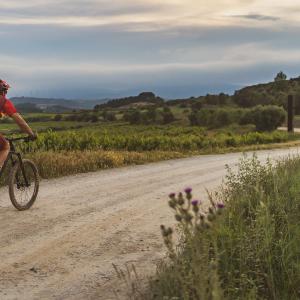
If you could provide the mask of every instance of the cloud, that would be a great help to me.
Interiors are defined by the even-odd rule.
[[[248,19],[252,20],[261,21],[276,21],[280,20],[280,18],[275,16],[271,16],[258,14],[249,14],[245,15],[236,15],[232,17]]]
[[[275,17],[266,13],[269,9],[257,3],[263,3],[270,0],[259,1],[251,0],[214,0],[209,3],[196,0],[187,0],[183,1],[175,0],[107,0],[88,0],[84,1],[78,0],[30,0],[26,1],[17,0],[13,1],[8,1],[1,7],[0,16],[0,23],[14,25],[33,25],[37,26],[42,25],[77,26],[77,27],[92,26],[124,25],[128,28],[132,23],[130,30],[148,31],[155,30],[159,31],[178,26],[217,26],[221,25],[228,26],[233,25],[234,21],[226,16],[233,15],[245,20],[274,21],[286,17],[282,15],[284,10]],[[256,14],[250,12],[256,11],[255,7],[260,8],[261,14]],[[272,7],[273,11],[278,5],[275,1]],[[285,9],[289,8],[293,5],[284,5]]]
[[[288,73],[296,72],[297,61],[300,61],[300,40],[295,38],[299,31],[299,11],[293,0],[213,0],[209,2],[196,0],[56,0],[10,0],[1,4],[0,18],[1,36],[6,42],[1,44],[0,60],[1,76],[13,83],[15,93],[22,95],[29,91],[37,95],[45,93],[59,97],[82,96],[88,89],[90,97],[96,97],[97,93],[111,95],[115,91],[127,93],[141,89],[153,89],[163,95],[174,93],[191,95],[203,91],[212,92],[214,88],[218,91],[228,91],[237,86],[271,78],[281,69]],[[82,91],[73,89],[76,81],[82,82]]]

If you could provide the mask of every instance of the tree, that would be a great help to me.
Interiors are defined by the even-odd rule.
[[[131,124],[141,124],[142,122],[142,113],[138,110],[137,110],[130,112],[126,112],[123,117],[124,119],[125,120],[129,122]]]
[[[281,70],[276,76],[274,79],[275,82],[287,80],[287,76],[288,75],[284,74]]]
[[[150,108],[146,113],[146,117],[149,122],[151,123],[155,123],[157,115],[156,109],[154,108]]]
[[[163,120],[163,124],[168,124],[176,120],[175,119],[175,118],[172,112],[170,111],[164,111],[162,114]]]

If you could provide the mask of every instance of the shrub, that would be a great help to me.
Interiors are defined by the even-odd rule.
[[[166,111],[165,113],[165,110],[162,114],[163,120],[163,124],[168,124],[174,121],[175,119],[175,118],[172,112],[170,111]]]
[[[272,105],[263,106],[259,105],[254,107],[251,109],[222,108],[202,109],[198,111],[193,110],[189,117],[190,123],[193,126],[204,126],[210,128],[219,128],[227,126],[231,124],[238,123],[242,125],[249,124],[255,124],[257,131],[270,131],[274,130],[284,122],[285,118],[285,112],[283,108],[278,106]]]
[[[198,111],[193,111],[189,117],[190,123],[193,126],[197,125],[200,126],[204,126],[210,128],[218,128],[222,127],[227,126],[234,123],[239,123],[240,120],[245,112],[246,111],[242,109],[228,108],[214,108],[208,109],[202,109]]]
[[[243,159],[240,163],[238,174],[229,170],[227,181],[221,190],[213,196],[208,195],[212,206],[207,210],[202,210],[199,201],[193,200],[190,190],[186,190],[186,198],[181,195],[170,194],[169,206],[173,209],[178,226],[179,244],[175,247],[172,237],[173,229],[162,226],[162,234],[168,250],[169,260],[165,260],[158,266],[156,278],[150,281],[150,288],[142,298],[147,299],[278,299],[286,300],[291,299],[299,299],[300,265],[299,260],[300,226],[299,222],[300,212],[300,204],[299,200],[300,190],[299,180],[300,172],[300,158],[290,158],[273,165],[269,162],[262,164],[254,157],[250,159]]]
[[[286,117],[286,113],[285,113],[284,109],[278,106],[270,105],[266,106],[257,106],[252,109],[246,113],[244,117],[241,121],[242,124],[251,123],[256,125],[256,129],[259,131],[270,131],[274,130],[284,122]]]
[[[140,111],[139,110],[135,110],[131,112],[126,112],[123,117],[124,120],[129,122],[129,123],[133,125],[140,124],[141,124],[142,119],[142,115]]]
[[[111,121],[115,121],[117,120],[115,114],[112,112],[110,112],[104,111],[102,115],[104,120],[106,121],[113,122]]]

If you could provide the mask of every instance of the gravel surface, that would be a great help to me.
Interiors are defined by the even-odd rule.
[[[220,185],[225,174],[225,163],[234,167],[242,153],[221,155],[208,155],[156,163],[140,166],[134,166],[79,175],[41,182],[40,194],[36,203],[30,211],[17,212],[11,205],[6,187],[1,189],[0,210],[0,299],[111,299],[115,299],[114,290],[118,291],[120,299],[124,299],[125,286],[117,278],[112,266],[112,262],[120,267],[133,263],[141,276],[147,276],[155,272],[155,263],[164,256],[164,248],[159,228],[160,224],[170,225],[174,223],[172,213],[167,206],[168,193],[181,191],[188,186],[193,187],[193,193],[197,199],[207,199],[205,189],[213,190]],[[259,158],[263,160],[268,157],[275,158],[297,153],[297,149],[258,151]]]

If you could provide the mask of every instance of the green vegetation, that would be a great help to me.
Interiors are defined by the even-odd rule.
[[[124,113],[123,118],[124,121],[128,121],[131,125],[141,125],[157,124],[155,125],[164,124],[169,124],[175,121],[175,117],[173,113],[169,107],[165,106],[161,109],[157,109],[152,107],[147,110],[141,111],[136,109],[132,110],[129,110]]]
[[[31,153],[27,153],[26,157],[34,160],[37,165],[42,178],[51,178],[87,172],[92,172],[97,170],[121,167],[131,165],[135,165],[164,160],[180,158],[185,157],[182,153],[171,151],[146,151],[142,152],[128,151],[120,151],[88,150],[83,151],[62,151],[58,152],[52,151]]]
[[[261,131],[270,131],[274,130],[284,122],[286,114],[283,108],[277,106],[271,105],[265,106],[256,106],[252,109],[230,108],[204,108],[200,110],[192,112],[189,117],[192,125],[204,126],[210,128],[220,128],[234,123],[243,125],[248,124],[253,124],[256,126],[256,130]]]
[[[40,133],[51,130],[55,131],[74,130],[82,128],[86,128],[91,127],[91,123],[85,122],[80,123],[73,121],[75,122],[62,121],[64,122],[59,122],[51,121],[30,122],[30,123],[31,128],[32,127],[34,131],[36,131]],[[10,122],[8,123],[0,123],[0,132],[5,135],[9,135],[13,133],[20,133],[20,130],[14,123]]]
[[[280,143],[286,143],[297,140],[298,135],[279,131],[269,132],[256,132],[252,125],[237,125],[215,130],[208,130],[204,127],[192,126],[164,125],[157,126],[143,125],[129,125],[123,122],[108,122],[99,124],[88,122],[87,123],[66,121],[35,122],[30,125],[39,130],[39,138],[35,142],[18,144],[19,149],[28,157],[36,161],[41,172],[42,177],[46,178],[96,170],[123,166],[131,164],[137,164],[200,154],[221,153],[234,151],[255,150],[274,146],[278,147]],[[18,131],[13,124],[1,124],[1,132],[7,134]],[[48,130],[52,125],[55,130]]]
[[[144,92],[137,96],[111,100],[100,105],[98,101],[89,101],[89,105],[98,103],[93,110],[81,109],[83,101],[70,101],[62,99],[32,99],[32,103],[26,98],[15,98],[16,103],[25,111],[24,116],[32,128],[39,133],[39,139],[35,142],[28,145],[20,145],[22,151],[39,161],[44,177],[72,174],[76,171],[93,171],[100,168],[127,165],[127,161],[138,163],[163,159],[199,154],[218,153],[232,151],[254,150],[275,144],[296,140],[299,136],[276,131],[277,127],[284,124],[285,112],[281,102],[260,101],[247,104],[248,98],[243,89],[232,96],[222,93],[218,95],[211,95],[166,101],[150,92]],[[283,101],[283,95],[277,85],[294,85],[292,89],[295,93],[299,80],[286,80],[284,74],[279,73],[275,82],[264,86],[275,93]],[[1,133],[7,135],[19,132],[19,130],[9,118],[0,119]],[[41,157],[46,157],[50,161],[55,161],[55,156],[65,163],[63,156],[69,157],[69,164],[74,166],[64,171],[62,165],[57,161],[56,166],[43,167]],[[105,151],[112,153],[117,157],[124,156],[123,163],[119,163],[120,159],[113,159],[111,163],[104,164],[97,161],[102,159],[106,161]],[[87,152],[90,163],[83,159],[74,162],[79,155],[79,151]],[[60,104],[68,108],[68,112],[59,108],[60,113],[45,113],[45,111],[54,111]],[[131,152],[134,157],[138,152],[143,158],[130,160],[126,158]],[[247,91],[260,91],[260,86],[246,88]],[[238,102],[236,96],[243,98],[243,103]],[[255,105],[259,103],[277,105]],[[153,152],[149,159],[149,151]],[[270,92],[265,99],[269,99]],[[81,163],[89,167],[80,166]],[[73,111],[70,105],[74,105]],[[47,106],[47,110],[42,109]]]
[[[138,104],[147,105],[160,105],[164,102],[162,98],[158,97],[156,97],[154,93],[150,92],[144,92],[142,93],[141,93],[137,96],[123,98],[111,100],[106,103],[97,105],[95,106],[95,110],[99,110],[107,108],[117,108],[127,106],[127,107],[135,103],[137,107]]]
[[[238,91],[234,94],[232,98],[234,103],[242,107],[252,107],[258,105],[277,105],[282,106],[286,108],[287,104],[287,99],[288,95],[296,95],[296,104],[295,108],[298,115],[300,112],[300,95],[300,78],[293,78],[289,80],[285,80],[284,75],[277,75],[275,81],[270,83],[264,84],[260,84],[244,88]]]
[[[285,132],[275,131],[270,133],[248,132],[243,132],[241,128],[237,129],[235,134],[232,129],[206,132],[204,128],[194,127],[160,126],[131,126],[123,124],[119,124],[115,126],[111,125],[78,129],[79,130],[56,132],[50,131],[45,133],[41,133],[38,140],[32,143],[20,145],[25,153],[31,152],[46,151],[100,150],[143,151],[176,151],[186,153],[190,151],[202,151],[213,152],[219,149],[225,149],[228,147],[237,147],[258,144],[264,144],[286,142],[297,137],[297,135],[290,135]],[[238,129],[242,132],[238,134]]]
[[[227,181],[219,192],[210,197],[211,206],[208,211],[199,200],[194,200],[190,189],[185,190],[187,196],[171,194],[169,204],[175,214],[175,218],[178,223],[179,245],[175,246],[173,239],[173,229],[162,226],[162,233],[168,250],[169,258],[164,260],[158,267],[155,279],[151,280],[149,288],[140,298],[145,299],[283,299],[299,299],[300,267],[299,257],[300,229],[299,219],[300,215],[300,158],[290,158],[273,165],[269,162],[263,166],[255,157],[251,159],[243,159],[240,163],[239,170],[236,174],[229,170]]]
[[[285,132],[260,133],[253,131],[248,127],[231,128],[207,132],[204,128],[194,127],[162,126],[134,126],[118,124],[85,127],[74,130],[55,132],[51,131],[40,134],[38,140],[29,144],[19,144],[19,148],[28,156],[36,162],[44,178],[54,177],[82,172],[95,171],[99,169],[118,167],[131,164],[138,164],[199,154],[220,153],[232,151],[255,150],[270,144],[286,142],[295,139],[298,135],[290,135]]]

